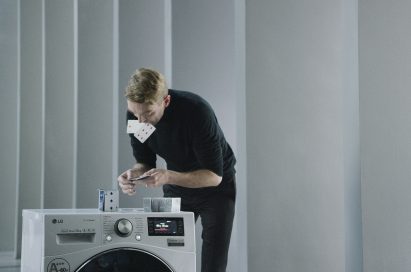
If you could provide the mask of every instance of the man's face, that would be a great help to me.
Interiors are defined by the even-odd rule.
[[[155,125],[159,122],[162,117],[164,113],[165,108],[169,105],[170,101],[170,95],[167,95],[165,98],[158,102],[152,104],[144,103],[138,103],[127,100],[127,102],[128,110],[142,123],[149,123],[153,125]]]

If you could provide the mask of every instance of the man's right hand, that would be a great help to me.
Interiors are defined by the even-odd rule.
[[[142,170],[134,169],[128,169],[128,170],[124,172],[119,176],[117,180],[118,180],[119,186],[122,190],[122,192],[127,194],[130,195],[130,196],[135,194],[136,193],[136,189],[137,183],[134,182],[129,179],[131,179],[139,176],[141,171]]]

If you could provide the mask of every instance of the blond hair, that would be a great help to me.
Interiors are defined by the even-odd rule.
[[[168,90],[164,76],[160,73],[154,70],[146,68],[140,68],[131,76],[126,89],[125,94],[126,98],[132,102],[153,104],[158,102],[168,94]]]

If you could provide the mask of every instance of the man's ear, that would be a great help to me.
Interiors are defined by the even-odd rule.
[[[165,107],[168,107],[171,101],[171,97],[172,96],[168,95],[164,98]]]

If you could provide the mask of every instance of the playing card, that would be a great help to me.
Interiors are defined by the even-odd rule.
[[[143,175],[145,174],[141,175],[141,176],[129,179],[129,180],[134,181],[138,180],[142,180],[146,179],[150,177],[150,175]]]
[[[138,129],[136,133],[134,133],[134,136],[142,143],[144,143],[151,134],[155,131],[155,127],[152,125],[148,123],[138,123],[141,125]]]
[[[138,120],[128,120],[127,128],[127,132],[128,134],[133,133],[137,133],[140,127],[140,124]]]

